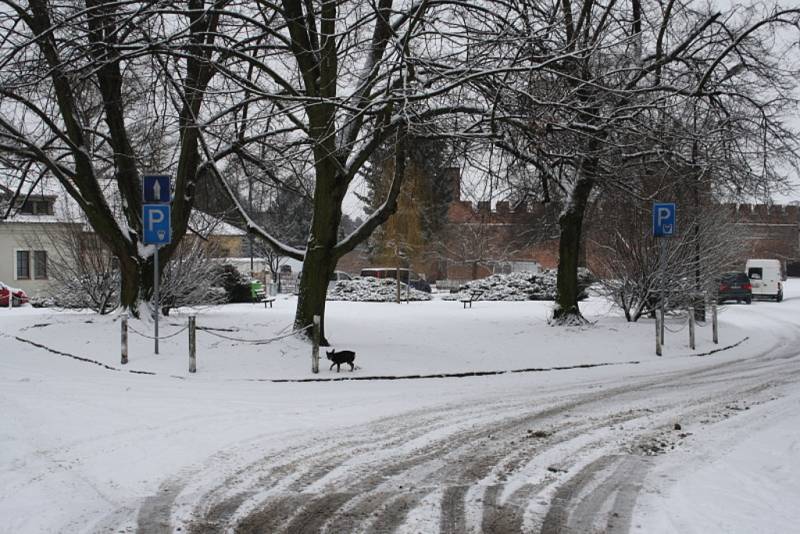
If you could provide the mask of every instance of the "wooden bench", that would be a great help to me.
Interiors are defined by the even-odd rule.
[[[266,297],[266,292],[264,288],[258,289],[251,289],[251,297],[253,303],[259,302],[263,302]]]
[[[483,292],[476,292],[472,291],[467,295],[463,296],[459,299],[463,306],[465,310],[469,304],[470,309],[472,304]]]
[[[263,302],[266,309],[268,303],[270,308],[272,308],[275,297],[271,296],[266,296],[259,301]]]

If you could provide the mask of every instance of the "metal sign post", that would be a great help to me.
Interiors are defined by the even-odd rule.
[[[159,246],[171,243],[171,196],[170,177],[165,175],[144,175],[143,180],[143,198],[145,203],[142,208],[144,230],[143,235],[143,244],[148,245],[154,245],[154,288],[153,298],[154,320],[154,353],[159,355],[159,325],[160,303]]]
[[[661,350],[664,343],[665,301],[665,293],[668,249],[666,241],[661,239],[659,245],[659,255],[658,280],[660,288],[660,304],[656,312],[657,348],[657,355],[661,356]],[[675,236],[677,231],[676,220],[676,203],[654,203],[652,212],[653,230],[653,236],[656,238],[671,237]],[[660,326],[658,320],[659,314],[660,310]]]
[[[154,255],[154,335],[154,353],[159,355],[159,307],[160,303],[159,286],[159,261],[158,254],[159,246],[156,244]]]
[[[666,287],[666,274],[668,262],[668,252],[667,243],[664,239],[660,240],[659,265],[660,304],[659,306],[661,315],[660,330],[660,340],[662,347],[665,343],[665,337]]]

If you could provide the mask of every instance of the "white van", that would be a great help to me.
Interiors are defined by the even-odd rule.
[[[760,297],[773,298],[778,302],[783,301],[783,286],[782,282],[786,280],[782,262],[776,259],[748,259],[746,262],[746,272],[751,281],[753,297]]]

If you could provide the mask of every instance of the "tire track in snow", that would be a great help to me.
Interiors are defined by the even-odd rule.
[[[245,469],[261,468],[266,476],[240,488],[241,501],[220,499],[229,489],[225,484],[206,490],[206,502],[195,510],[198,518],[188,531],[206,533],[201,523],[208,518],[216,528],[230,527],[236,532],[389,532],[401,526],[425,495],[438,488],[442,495],[439,522],[440,532],[463,532],[476,528],[471,518],[478,517],[478,529],[487,532],[543,531],[578,532],[591,517],[601,516],[602,528],[625,530],[646,463],[640,456],[618,454],[622,448],[644,439],[679,415],[694,419],[728,402],[798,380],[797,353],[785,348],[768,350],[753,358],[722,362],[700,368],[637,378],[629,384],[597,392],[571,394],[551,406],[520,412],[531,400],[488,403],[482,410],[436,409],[420,420],[420,411],[366,426],[354,437],[330,436],[329,446],[281,467],[269,460],[248,465]],[[540,480],[516,487],[503,499],[506,485],[501,479],[486,483],[494,471],[505,471],[510,478],[547,453],[560,459],[558,471],[544,474]],[[557,425],[580,409],[580,416],[544,440],[526,440],[521,436],[526,428]],[[619,443],[609,443],[608,427],[639,421],[644,428],[629,430]],[[530,520],[529,506],[536,499],[552,501],[541,521]],[[259,482],[271,486],[244,514],[239,507],[257,492]],[[294,466],[305,471],[289,481],[287,474]],[[409,451],[406,443],[418,439],[425,445]],[[161,502],[169,509],[175,496],[168,495]],[[153,506],[154,513],[163,517],[164,506]],[[288,455],[303,449],[303,445],[286,450]],[[641,406],[657,407],[659,412],[647,412]],[[480,419],[496,411],[494,421]],[[465,421],[478,417],[474,425],[465,427]],[[628,407],[626,413],[606,413]],[[268,492],[283,482],[282,489]],[[388,437],[379,433],[391,428]],[[469,500],[473,492],[481,498]],[[658,396],[663,404],[652,401]]]

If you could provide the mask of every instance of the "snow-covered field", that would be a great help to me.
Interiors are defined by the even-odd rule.
[[[152,324],[131,320],[129,364],[120,366],[119,317],[26,308],[0,312],[0,532],[215,532],[234,526],[244,532],[294,531],[367,532],[390,527],[400,532],[539,531],[556,524],[567,525],[562,531],[585,531],[582,521],[623,504],[624,521],[637,532],[790,532],[800,521],[800,414],[800,323],[800,281],[791,280],[783,304],[765,302],[722,308],[719,346],[711,343],[710,325],[698,328],[696,349],[691,351],[683,317],[672,318],[663,357],[656,357],[653,323],[628,324],[600,297],[581,304],[592,325],[584,328],[547,327],[548,302],[476,302],[471,309],[441,300],[409,303],[328,302],[326,333],[335,348],[356,350],[356,371],[330,371],[323,358],[318,376],[311,374],[310,346],[295,336],[266,342],[291,331],[295,299],[279,297],[273,309],[247,303],[197,311],[197,374],[188,374],[187,309],[162,320],[161,335],[178,334],[161,342],[161,354],[154,356],[151,341],[133,332],[152,333]],[[611,496],[617,479],[643,487],[627,504],[620,498],[595,505],[595,486]],[[370,377],[434,375],[516,370],[522,372],[465,377],[366,380]],[[566,492],[592,494],[577,504],[563,499]],[[292,382],[310,378],[353,378],[359,381]],[[591,475],[600,483],[571,487]],[[515,527],[490,527],[512,518]]]

